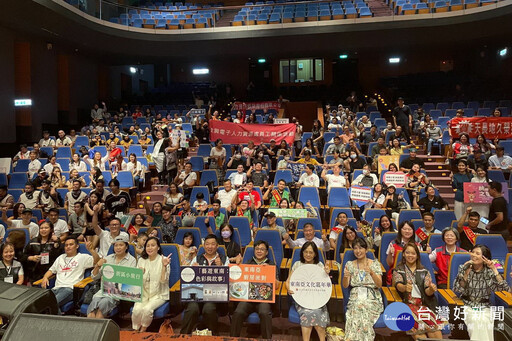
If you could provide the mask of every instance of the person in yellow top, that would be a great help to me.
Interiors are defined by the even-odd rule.
[[[400,143],[398,139],[393,139],[392,144],[392,145],[390,148],[390,155],[401,155],[403,154],[405,149],[414,148],[415,148],[415,145],[413,143],[408,145],[402,146],[401,147]]]
[[[152,144],[152,140],[149,138],[148,138],[146,133],[143,133],[139,139],[139,143],[142,147],[143,150],[147,149],[148,145]]]
[[[119,138],[115,136],[114,132],[109,134],[109,139],[107,140],[105,144],[108,145],[110,145],[111,142],[115,142],[116,145],[120,144],[119,143]]]
[[[124,147],[126,151],[127,150],[133,142],[133,140],[127,134],[123,134],[123,137],[120,143],[120,145]]]
[[[310,164],[316,166],[321,166],[321,165],[317,160],[312,158],[311,156],[311,152],[308,150],[307,149],[304,153],[304,157],[298,160],[297,163]]]

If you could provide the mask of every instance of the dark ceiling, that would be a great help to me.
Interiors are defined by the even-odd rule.
[[[395,21],[391,20],[381,21],[373,20],[352,24],[307,27],[281,28],[249,30],[231,30],[227,27],[224,32],[161,34],[134,32],[96,23],[67,9],[52,0],[16,0],[3,2],[0,6],[0,25],[20,33],[43,38],[50,42],[63,44],[73,49],[79,49],[81,53],[97,57],[110,64],[155,63],[172,60],[218,60],[234,57],[262,55],[270,57],[291,57],[317,54],[337,54],[342,49],[348,52],[363,52],[376,49],[381,52],[391,51],[398,53],[413,48],[469,48],[495,44],[505,45],[511,43],[512,21],[512,5],[505,6],[472,14],[461,15],[432,19],[401,18]]]

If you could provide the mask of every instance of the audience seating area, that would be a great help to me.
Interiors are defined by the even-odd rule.
[[[396,15],[411,15],[418,14],[439,13],[462,10],[465,9],[476,8],[480,6],[492,5],[500,0],[448,0],[444,1],[434,0],[428,0],[424,1],[418,0],[385,0]]]

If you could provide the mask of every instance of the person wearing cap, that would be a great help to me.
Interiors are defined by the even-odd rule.
[[[39,140],[39,143],[40,147],[54,147],[55,145],[55,140],[51,139],[48,131],[43,131],[43,138]]]
[[[277,229],[279,232],[282,239],[287,232],[285,228],[283,226],[277,225],[277,217],[275,213],[273,212],[269,212],[264,215],[266,218],[267,225],[261,227],[261,229]]]
[[[491,156],[488,162],[490,171],[491,170],[501,170],[505,173],[510,174],[510,172],[512,168],[512,157],[505,155],[504,154],[504,147],[499,145],[496,148],[496,154]]]
[[[41,190],[39,193],[37,200],[37,207],[42,210],[44,216],[49,213],[51,209],[56,209],[59,207],[59,195],[55,188],[51,186],[51,181],[47,179],[42,181]],[[58,218],[59,212],[57,209],[57,218]]]
[[[34,185],[30,181],[25,184],[24,193],[21,194],[18,201],[19,202],[24,204],[26,208],[31,209],[32,209],[36,208],[37,204],[37,200],[39,193],[39,191],[35,189]]]
[[[33,184],[35,188],[40,188],[45,180],[49,180],[49,178],[46,168],[40,168],[37,173],[37,177],[36,177],[32,180],[32,184]]]
[[[478,144],[474,144],[473,147],[473,153],[469,155],[467,160],[468,164],[468,166],[472,171],[476,171],[479,167],[487,168],[487,163],[488,161],[486,157],[482,152],[482,150]]]
[[[8,220],[6,215],[7,209],[5,206],[2,210],[2,220],[6,223],[8,228],[24,228],[28,229],[29,233],[31,239],[38,237],[39,233],[39,226],[31,220],[33,215],[32,214],[32,209],[26,208],[22,211],[21,215],[21,219]]]
[[[414,164],[418,164],[420,167],[420,169],[425,169],[425,165],[423,160],[417,157],[417,152],[416,148],[410,148],[409,153],[409,157],[404,160],[400,163],[400,171],[407,173],[411,170]]]
[[[96,281],[100,281],[102,274],[102,268],[103,264],[113,264],[119,266],[136,268],[136,260],[129,252],[129,237],[122,235],[118,235],[113,242],[113,253],[99,260],[92,271],[92,279]],[[93,297],[91,302],[88,307],[87,312],[87,318],[103,318],[108,317],[113,310],[119,305],[119,300],[106,296],[105,297],[100,289]]]
[[[93,207],[94,212],[91,224],[96,234],[99,238],[99,245],[98,254],[102,257],[107,256],[109,248],[117,237],[126,237],[129,241],[129,235],[125,232],[121,230],[121,220],[115,217],[111,219],[108,226],[108,230],[102,230],[98,223],[98,213],[102,207],[98,204]]]
[[[400,126],[405,134],[408,143],[410,143],[410,131],[412,128],[412,114],[409,106],[405,105],[403,97],[399,97],[397,101],[398,105],[393,109],[393,121],[396,128]]]

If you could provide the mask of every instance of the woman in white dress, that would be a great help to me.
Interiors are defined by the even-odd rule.
[[[131,172],[133,176],[135,185],[137,186],[144,181],[144,171],[145,171],[144,167],[137,159],[136,155],[132,152],[129,156],[129,160],[126,167],[126,170]]]
[[[166,257],[162,256],[162,251],[158,238],[154,237],[150,237],[146,242],[141,257],[138,262],[137,267],[143,270],[143,285],[142,302],[135,303],[132,313],[132,326],[135,331],[145,332],[153,320],[153,314],[155,310],[169,300],[169,285],[170,261],[171,253]]]

